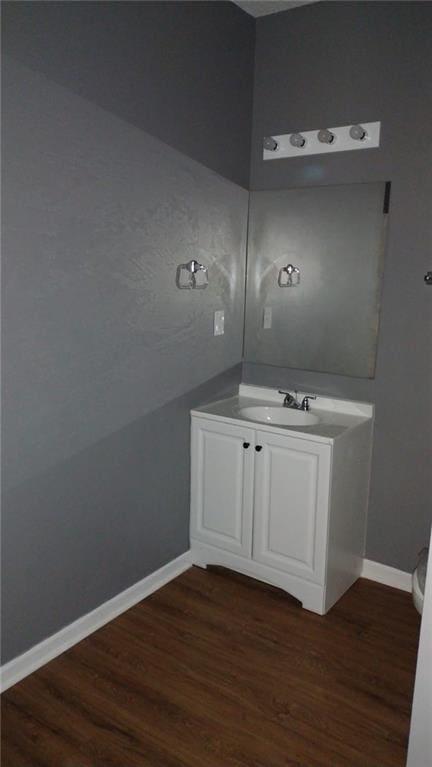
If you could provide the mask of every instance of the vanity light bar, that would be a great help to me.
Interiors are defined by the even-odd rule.
[[[265,137],[263,141],[263,160],[271,160],[317,154],[376,148],[380,146],[380,133],[381,123],[377,122],[350,124],[345,126],[325,128],[317,130],[270,136]]]

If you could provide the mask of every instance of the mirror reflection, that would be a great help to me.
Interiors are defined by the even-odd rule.
[[[389,183],[375,183],[299,188],[286,190],[250,192],[244,357],[245,361],[366,378],[374,378],[375,367]]]

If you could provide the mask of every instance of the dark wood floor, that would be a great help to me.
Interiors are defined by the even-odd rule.
[[[405,760],[419,624],[409,595],[365,580],[359,581],[325,618],[306,612],[282,593],[232,573],[192,569],[5,693],[3,697],[3,767],[403,767]]]

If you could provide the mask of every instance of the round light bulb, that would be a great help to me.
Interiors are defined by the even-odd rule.
[[[289,140],[291,145],[297,148],[301,148],[305,146],[306,142],[306,139],[299,133],[295,133],[291,135]]]
[[[367,135],[367,131],[360,125],[354,125],[350,128],[349,133],[350,137],[355,140],[361,140],[365,139]]]
[[[278,148],[278,143],[273,137],[269,136],[268,137],[264,137],[263,142],[263,146],[265,150],[270,151],[276,151]]]
[[[320,143],[331,144],[335,141],[335,134],[333,134],[330,130],[326,129],[323,129],[318,132],[318,137],[317,135],[318,140]]]

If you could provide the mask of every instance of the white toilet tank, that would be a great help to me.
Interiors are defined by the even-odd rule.
[[[428,549],[426,548],[422,550],[419,556],[419,562],[412,575],[412,589],[414,605],[420,614],[422,613],[427,569],[428,553]]]

